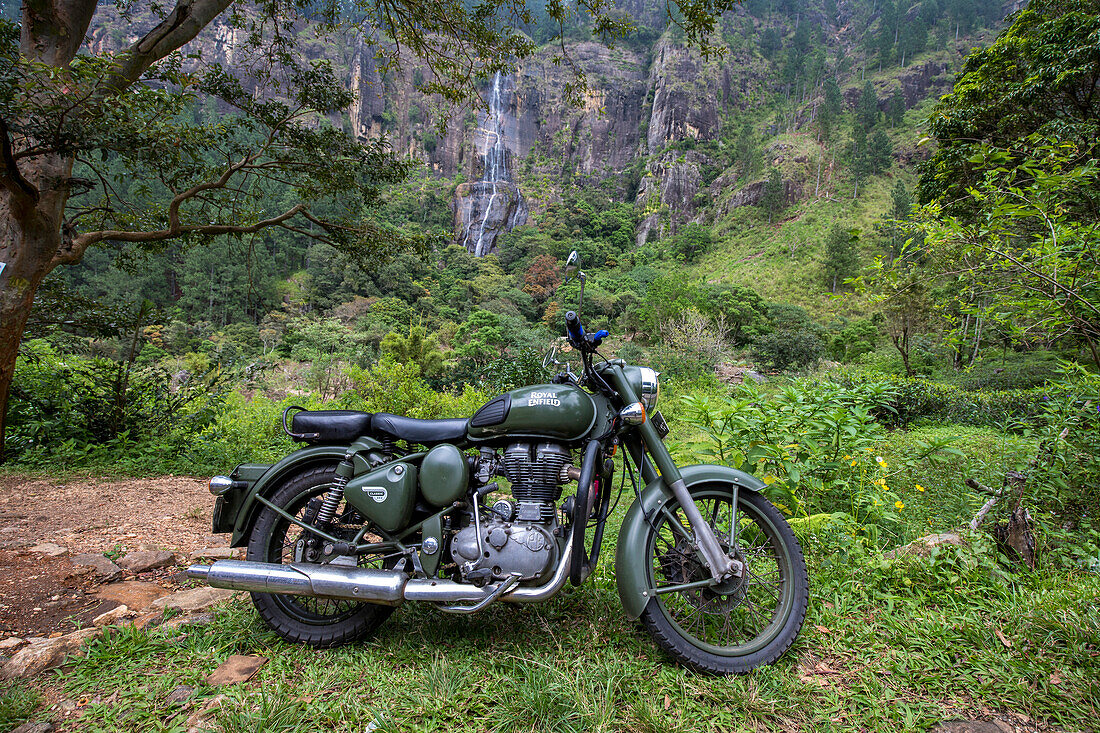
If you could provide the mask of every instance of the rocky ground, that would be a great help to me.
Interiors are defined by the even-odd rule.
[[[227,591],[198,586],[184,576],[184,568],[192,561],[239,556],[227,546],[228,536],[210,534],[213,500],[203,479],[181,477],[117,480],[90,478],[47,479],[0,475],[0,664],[0,678],[28,676],[60,662],[64,655],[105,625],[127,623],[143,626],[162,622],[168,607],[184,612],[173,621],[182,624],[192,615],[233,594]]]

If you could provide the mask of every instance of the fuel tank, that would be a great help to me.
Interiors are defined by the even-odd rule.
[[[542,384],[523,387],[499,396],[482,406],[470,420],[468,431],[471,440],[484,440],[503,437],[534,437],[568,441],[579,440],[590,432],[597,418],[597,409],[592,397],[580,388],[563,384]]]

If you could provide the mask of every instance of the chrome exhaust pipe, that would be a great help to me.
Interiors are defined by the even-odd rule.
[[[402,572],[334,565],[265,563],[233,560],[220,560],[209,566],[193,565],[186,571],[188,576],[201,579],[213,587],[254,592],[275,593],[353,600],[396,606],[404,602],[403,590],[409,576]]]
[[[191,565],[186,572],[187,576],[199,579],[214,587],[265,593],[277,593],[349,600],[396,606],[407,600],[449,603],[479,602],[493,596],[499,584],[480,587],[444,579],[410,579],[405,572],[328,564],[285,564],[230,560],[219,560],[210,565]],[[553,575],[541,586],[515,588],[501,596],[501,600],[520,603],[537,602],[550,598],[563,586],[568,575],[572,538],[567,541]]]

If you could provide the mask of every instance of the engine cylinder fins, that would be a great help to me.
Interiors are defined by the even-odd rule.
[[[532,502],[550,505],[549,516],[553,516],[553,503],[560,499],[563,468],[571,459],[569,450],[561,444],[549,442],[538,443],[518,442],[507,446],[504,452],[503,463],[504,472],[512,486],[512,493],[519,505]]]

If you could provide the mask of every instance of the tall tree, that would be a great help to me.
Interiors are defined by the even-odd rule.
[[[124,2],[100,6],[96,0],[26,0],[20,24],[0,23],[0,314],[0,461],[7,401],[19,345],[38,287],[55,267],[79,262],[88,248],[103,241],[148,246],[176,238],[202,242],[279,227],[327,241],[362,259],[396,250],[400,239],[392,230],[372,224],[363,212],[375,202],[378,187],[401,178],[405,169],[381,143],[363,143],[327,122],[353,101],[326,64],[303,62],[290,30],[308,23],[330,34],[349,16],[391,63],[407,52],[427,61],[430,71],[421,88],[453,101],[474,97],[485,74],[505,69],[535,49],[531,38],[513,30],[514,22],[531,23],[535,18],[524,0],[491,0],[473,5],[449,0],[366,0],[346,3],[323,0],[181,0],[167,5]],[[568,17],[586,17],[596,37],[607,39],[623,35],[630,25],[611,13],[611,0],[581,0],[545,8],[560,27]],[[680,0],[671,11],[691,41],[707,49],[718,16],[736,0]],[[232,69],[184,57],[183,47],[212,24],[247,41],[234,50]],[[129,47],[97,54],[81,49],[96,13],[120,15],[139,36]],[[218,98],[233,114],[199,125],[185,114],[197,94]],[[294,190],[294,203],[277,209],[269,195],[277,182]],[[140,180],[144,184],[124,189],[121,180]]]
[[[785,188],[780,170],[776,167],[771,167],[769,176],[765,183],[762,197],[760,203],[761,207],[767,212],[769,224],[773,222],[774,218],[785,208]]]
[[[839,283],[845,278],[854,275],[858,267],[858,253],[856,247],[858,239],[854,234],[837,223],[830,230],[825,242],[825,262],[824,266],[826,278],[831,287],[831,291],[835,294]]]

